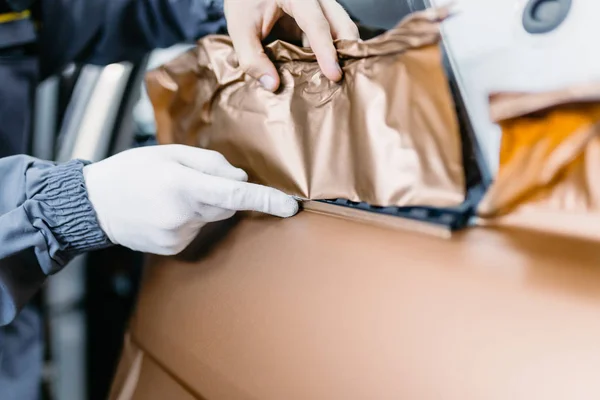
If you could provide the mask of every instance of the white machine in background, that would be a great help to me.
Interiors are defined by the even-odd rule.
[[[600,36],[600,26],[597,15],[600,10],[600,1],[594,0],[426,0],[429,6],[437,7],[452,4],[455,12],[442,26],[443,41],[452,71],[457,83],[486,166],[492,176],[497,172],[500,137],[499,127],[490,121],[488,110],[488,94],[497,91],[548,91],[575,84],[580,84],[600,78],[600,52],[594,50],[595,39]]]

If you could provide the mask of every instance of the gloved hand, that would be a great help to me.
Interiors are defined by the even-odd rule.
[[[339,81],[342,77],[342,71],[339,65],[336,50],[333,43],[334,39],[359,40],[359,32],[357,27],[343,8],[336,0],[224,0],[224,7],[229,33],[238,56],[241,67],[251,76],[257,79],[268,90],[275,91],[280,83],[280,79],[274,66],[264,52],[261,42],[278,22],[287,24],[286,30],[295,30],[304,32],[309,44],[316,56],[323,74],[332,81]],[[289,17],[293,18],[298,25],[290,24]]]
[[[230,165],[222,155],[216,152],[179,145],[166,145],[129,150],[97,163],[86,166],[83,171],[89,198],[95,210],[101,227],[112,242],[139,251],[163,255],[178,254],[194,239],[204,224],[230,218],[238,210],[252,210],[283,217],[293,216],[298,210],[298,203],[291,197],[277,190],[263,186],[247,183],[247,173]]]

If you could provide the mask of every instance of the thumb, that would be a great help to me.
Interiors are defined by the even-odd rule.
[[[273,92],[278,89],[280,82],[279,76],[275,67],[264,51],[260,38],[260,33],[255,31],[254,27],[242,25],[231,29],[229,33],[234,47],[237,54],[240,66],[248,75],[258,80],[261,85],[266,89]]]

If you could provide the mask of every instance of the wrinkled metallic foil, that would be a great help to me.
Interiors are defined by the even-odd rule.
[[[252,182],[275,187],[291,195],[310,200],[342,198],[354,201],[363,201],[376,206],[454,206],[463,202],[465,195],[460,133],[451,96],[441,62],[439,24],[447,15],[445,8],[415,13],[407,17],[396,28],[367,41],[339,41],[335,42],[345,77],[340,83],[331,82],[322,75],[311,50],[277,40],[266,47],[266,52],[275,63],[281,77],[281,88],[276,94],[266,91],[240,68],[230,39],[225,36],[209,36],[199,41],[197,47],[147,75],[147,89],[155,111],[160,144],[175,143],[197,146],[220,152],[234,165],[247,171]]]

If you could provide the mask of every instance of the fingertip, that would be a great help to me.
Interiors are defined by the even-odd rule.
[[[274,214],[282,218],[288,218],[293,216],[297,214],[299,210],[299,204],[297,200],[290,196],[285,195],[281,199],[280,204],[278,208]]]
[[[297,214],[299,210],[299,202],[294,197],[290,196],[279,190],[272,188],[266,188],[262,198],[263,203],[261,208],[268,214],[282,218],[286,218],[291,217]]]
[[[322,73],[327,77],[330,81],[337,82],[341,80],[343,76],[343,72],[338,59],[335,49],[332,51],[323,51],[319,49],[314,49],[317,60]]]
[[[278,79],[269,74],[263,74],[258,80],[260,84],[263,88],[272,92],[274,92],[278,89],[279,85],[279,83]]]
[[[280,82],[279,76],[276,68],[265,52],[259,39],[253,37],[249,42],[246,37],[245,42],[239,43],[235,47],[238,54],[239,66],[244,73],[257,80],[264,89],[274,92],[278,89]]]
[[[322,67],[322,71],[325,76],[330,80],[334,82],[338,82],[342,79],[343,75],[343,72],[341,67],[337,61],[332,62],[326,64],[326,65]]]
[[[335,33],[335,39],[344,40],[349,40],[353,41],[360,40],[360,33],[357,25],[350,21],[349,24],[345,25],[345,26]]]
[[[336,62],[334,66],[335,68],[336,73],[334,77],[333,78],[334,81],[336,82],[340,81],[343,77],[343,71],[339,63],[340,62]]]

